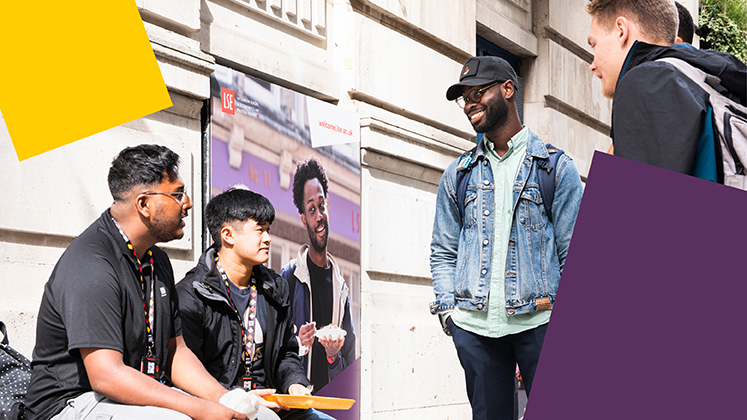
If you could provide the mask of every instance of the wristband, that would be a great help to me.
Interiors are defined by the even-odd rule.
[[[331,364],[335,362],[337,360],[338,354],[335,354],[331,359],[328,355],[326,356],[327,358],[328,363]]]

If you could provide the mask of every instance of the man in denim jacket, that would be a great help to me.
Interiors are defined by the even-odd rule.
[[[545,162],[549,155],[543,141],[521,124],[516,109],[516,74],[507,61],[496,57],[472,57],[463,66],[459,83],[448,88],[447,100],[457,100],[477,132],[485,134],[473,154],[467,153],[449,165],[439,184],[430,259],[436,301],[431,304],[431,313],[439,315],[445,331],[452,336],[463,368],[474,419],[512,419],[514,410],[514,378],[517,363],[529,394],[582,195],[582,186],[578,172],[570,158],[564,154],[559,157],[555,170],[555,193],[550,218],[546,213],[539,187],[538,162]],[[457,171],[471,171],[463,205],[457,202]]]

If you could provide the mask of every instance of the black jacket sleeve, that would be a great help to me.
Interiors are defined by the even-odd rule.
[[[662,62],[648,62],[636,66],[624,75],[617,85],[613,104],[612,133],[615,155],[662,168],[691,175],[697,150],[701,127],[706,115],[707,94],[686,76],[677,70],[670,64]]]
[[[176,288],[178,296],[182,330],[182,334],[186,344],[201,362],[205,363],[203,351],[203,304],[197,297],[192,285],[193,277],[188,275],[177,284]]]

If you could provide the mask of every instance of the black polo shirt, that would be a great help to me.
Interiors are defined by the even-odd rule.
[[[78,348],[100,348],[116,350],[123,353],[123,363],[139,371],[142,358],[146,349],[147,337],[140,279],[137,274],[135,258],[111,219],[107,210],[67,248],[55,267],[45,287],[37,322],[36,345],[33,352],[32,375],[26,401],[30,419],[46,420],[59,413],[67,401],[92,390]],[[181,333],[177,300],[171,264],[166,254],[154,245],[152,249],[155,271],[154,296],[155,304],[154,337],[160,372],[164,373],[168,352],[168,341]]]

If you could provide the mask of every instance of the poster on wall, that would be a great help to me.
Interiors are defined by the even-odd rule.
[[[288,281],[295,333],[300,344],[299,354],[306,374],[313,386],[312,395],[355,399],[357,403],[349,410],[324,411],[338,420],[358,420],[360,388],[360,132],[359,119],[355,113],[222,66],[217,66],[211,78],[211,197],[240,184],[268,198],[276,209],[276,215],[271,227],[270,258],[266,265]]]

